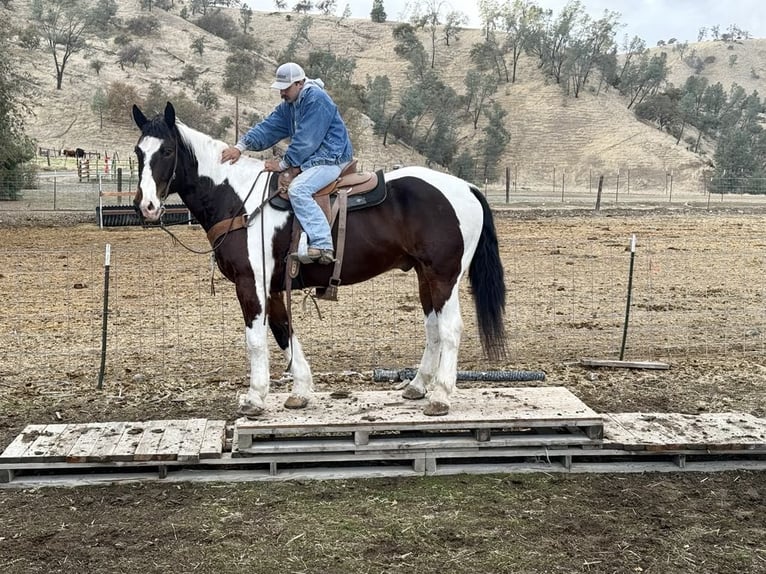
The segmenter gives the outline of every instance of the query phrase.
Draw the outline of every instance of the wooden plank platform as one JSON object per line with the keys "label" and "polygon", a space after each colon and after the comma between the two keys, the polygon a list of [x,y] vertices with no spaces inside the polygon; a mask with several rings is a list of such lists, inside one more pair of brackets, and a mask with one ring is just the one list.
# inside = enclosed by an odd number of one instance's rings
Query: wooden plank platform
{"label": "wooden plank platform", "polygon": [[0,455],[0,483],[13,481],[14,471],[47,468],[70,469],[137,465],[154,465],[172,463],[193,463],[201,460],[221,457],[225,444],[226,422],[219,420],[191,419],[136,422],[118,422],[28,425]]}
{"label": "wooden plank platform", "polygon": [[[229,429],[224,422],[201,419],[162,421],[29,425],[0,455],[0,487],[94,484],[155,480],[182,481],[253,481],[497,473],[553,472],[662,472],[734,470],[739,469],[766,470],[766,420],[742,413],[614,413],[598,415],[559,387],[460,390],[449,416],[434,419],[420,414],[420,402],[402,402],[396,393],[383,392],[320,396],[306,411],[286,411],[281,405],[285,395],[273,395],[268,415],[258,420],[240,419]],[[596,427],[598,439],[587,435]]]}
{"label": "wooden plank platform", "polygon": [[412,401],[402,399],[400,391],[376,391],[345,393],[318,393],[306,409],[288,411],[282,406],[288,394],[271,394],[267,399],[266,414],[254,420],[243,418],[236,421],[234,431],[238,452],[246,452],[258,438],[281,438],[308,435],[330,438],[334,435],[353,438],[355,445],[368,445],[374,436],[407,432],[427,433],[468,431],[474,433],[478,441],[486,442],[497,432],[507,434],[536,430],[538,434],[571,436],[572,432],[582,437],[581,442],[589,443],[600,438],[603,431],[603,418],[591,409],[564,387],[525,387],[515,388],[459,389],[454,393],[449,415],[436,417],[426,416],[422,412],[426,400]]}

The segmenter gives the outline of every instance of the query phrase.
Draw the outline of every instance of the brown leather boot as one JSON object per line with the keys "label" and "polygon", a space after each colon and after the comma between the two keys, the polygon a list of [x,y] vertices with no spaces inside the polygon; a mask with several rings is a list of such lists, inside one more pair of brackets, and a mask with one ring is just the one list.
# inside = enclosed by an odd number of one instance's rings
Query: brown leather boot
{"label": "brown leather boot", "polygon": [[330,264],[335,262],[334,253],[333,249],[321,249],[313,247],[309,247],[307,251],[307,255],[313,261],[320,264]]}

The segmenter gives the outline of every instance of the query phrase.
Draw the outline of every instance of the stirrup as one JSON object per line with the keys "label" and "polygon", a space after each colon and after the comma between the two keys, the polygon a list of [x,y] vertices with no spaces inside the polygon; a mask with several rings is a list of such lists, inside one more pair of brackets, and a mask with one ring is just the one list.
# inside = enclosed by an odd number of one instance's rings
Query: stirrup
{"label": "stirrup", "polygon": [[334,251],[331,249],[321,249],[312,247],[308,247],[307,256],[314,262],[321,264],[330,264],[335,262]]}

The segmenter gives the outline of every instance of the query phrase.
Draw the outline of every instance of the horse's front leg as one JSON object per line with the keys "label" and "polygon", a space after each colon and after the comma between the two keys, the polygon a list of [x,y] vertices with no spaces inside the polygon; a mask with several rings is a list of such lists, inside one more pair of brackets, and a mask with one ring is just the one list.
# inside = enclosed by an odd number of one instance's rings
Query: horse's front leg
{"label": "horse's front leg", "polygon": [[302,349],[301,345],[294,332],[291,328],[282,292],[271,292],[268,303],[268,310],[269,324],[275,339],[283,353],[289,365],[289,371],[293,379],[292,390],[284,405],[287,409],[299,409],[307,406],[313,393],[313,379],[310,367]]}
{"label": "horse's front leg", "polygon": [[236,282],[236,290],[245,323],[245,334],[250,366],[250,384],[244,400],[240,403],[237,413],[242,416],[253,417],[263,414],[265,410],[265,400],[269,390],[270,377],[268,352],[266,334],[266,327],[263,318],[264,309],[258,298],[254,281],[240,280]]}

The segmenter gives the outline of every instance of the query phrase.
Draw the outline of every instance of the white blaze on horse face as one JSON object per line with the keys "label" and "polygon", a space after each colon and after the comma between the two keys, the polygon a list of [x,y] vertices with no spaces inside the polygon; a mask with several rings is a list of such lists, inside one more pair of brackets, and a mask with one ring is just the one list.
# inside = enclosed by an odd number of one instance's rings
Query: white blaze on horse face
{"label": "white blaze on horse face", "polygon": [[147,136],[138,143],[138,147],[142,151],[144,158],[142,173],[140,174],[139,187],[141,191],[142,198],[139,207],[142,213],[143,217],[149,221],[155,221],[159,220],[161,213],[161,202],[157,190],[157,186],[152,173],[151,166],[151,161],[154,155],[159,152],[162,142],[158,137]]}

